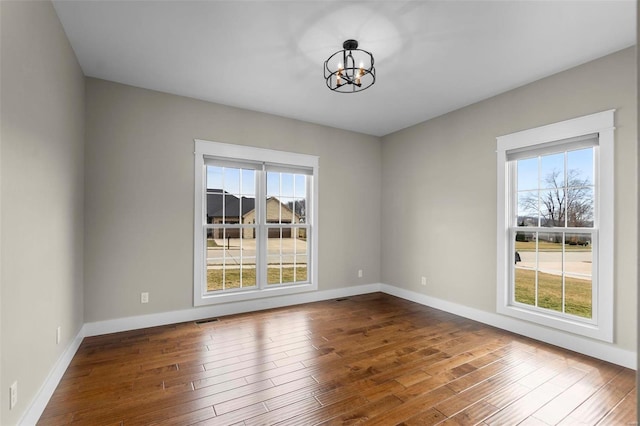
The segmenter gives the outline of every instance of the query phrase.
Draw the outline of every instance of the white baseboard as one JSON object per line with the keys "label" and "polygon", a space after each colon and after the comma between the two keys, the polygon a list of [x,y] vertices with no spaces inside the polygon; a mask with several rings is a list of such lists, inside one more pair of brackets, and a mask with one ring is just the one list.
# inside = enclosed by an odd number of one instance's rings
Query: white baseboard
{"label": "white baseboard", "polygon": [[201,319],[256,311],[338,298],[381,291],[378,283],[346,287],[329,290],[322,290],[248,301],[242,301],[181,310],[94,322],[85,324],[85,336],[91,336],[177,323]]}
{"label": "white baseboard", "polygon": [[45,381],[32,401],[29,407],[17,424],[27,426],[36,424],[42,414],[55,390],[75,355],[84,337],[84,326],[83,326],[64,352],[56,362]]}
{"label": "white baseboard", "polygon": [[167,312],[86,323],[57,362],[35,398],[19,423],[21,425],[35,425],[78,349],[84,337],[99,335],[189,321],[206,318],[243,313],[370,293],[382,292],[518,334],[632,369],[637,369],[636,353],[604,343],[540,326],[501,315],[472,308],[386,284],[374,283],[265,299],[247,301]]}
{"label": "white baseboard", "polygon": [[619,348],[614,345],[541,326],[509,317],[461,305],[382,283],[379,291],[457,315],[540,341],[629,368],[637,370],[637,353]]}

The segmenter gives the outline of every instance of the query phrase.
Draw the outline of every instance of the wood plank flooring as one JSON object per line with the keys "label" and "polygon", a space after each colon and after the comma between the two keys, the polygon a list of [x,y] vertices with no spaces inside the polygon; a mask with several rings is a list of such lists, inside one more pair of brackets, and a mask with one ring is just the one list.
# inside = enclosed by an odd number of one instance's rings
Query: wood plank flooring
{"label": "wood plank flooring", "polygon": [[635,375],[634,371],[522,337],[385,294],[373,294],[221,318],[213,322],[198,324],[191,322],[88,338],[84,340],[40,419],[40,425],[80,424],[93,425],[186,425],[193,424],[226,425],[350,425],[364,423],[371,425],[562,425],[577,424],[628,425],[637,423]]}

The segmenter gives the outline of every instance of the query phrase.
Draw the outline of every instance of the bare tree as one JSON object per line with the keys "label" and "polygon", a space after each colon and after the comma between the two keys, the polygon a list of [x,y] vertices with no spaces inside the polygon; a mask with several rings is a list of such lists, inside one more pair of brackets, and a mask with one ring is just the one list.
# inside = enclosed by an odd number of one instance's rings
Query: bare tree
{"label": "bare tree", "polygon": [[534,194],[528,194],[519,201],[520,207],[529,212],[540,212],[540,226],[565,226],[565,218],[567,227],[580,227],[591,226],[593,222],[593,188],[588,178],[582,178],[579,170],[568,170],[567,175],[567,183],[563,184],[564,177],[560,171],[554,170],[544,177],[546,189],[540,191],[539,198]]}

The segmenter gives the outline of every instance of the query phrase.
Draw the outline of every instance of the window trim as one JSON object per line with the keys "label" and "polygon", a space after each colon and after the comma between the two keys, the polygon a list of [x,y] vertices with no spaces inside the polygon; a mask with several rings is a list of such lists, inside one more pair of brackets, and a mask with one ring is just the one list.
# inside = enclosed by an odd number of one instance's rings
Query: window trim
{"label": "window trim", "polygon": [[[318,183],[319,161],[317,156],[248,146],[231,144],[195,139],[194,164],[194,254],[193,301],[194,306],[202,306],[223,303],[258,299],[268,297],[288,295],[317,290],[318,286]],[[206,251],[202,249],[205,245],[202,228],[206,215],[205,210],[206,184],[205,157],[214,157],[235,162],[249,161],[280,165],[292,169],[310,169],[312,178],[310,199],[311,209],[307,213],[307,219],[311,232],[311,243],[308,248],[308,273],[309,283],[259,288],[243,291],[214,294],[206,292],[206,277],[203,273],[206,262]]]}
{"label": "window trim", "polygon": [[[612,343],[614,339],[614,133],[614,109],[552,124],[497,137],[497,304],[496,309],[498,313],[580,335]],[[597,172],[594,178],[597,194],[594,205],[598,237],[597,260],[594,258],[597,288],[593,288],[597,305],[594,310],[594,321],[590,323],[532,310],[513,304],[511,300],[510,269],[511,271],[510,240],[510,168],[506,153],[528,148],[535,149],[543,145],[566,139],[592,134],[599,133],[598,154],[595,159]]]}

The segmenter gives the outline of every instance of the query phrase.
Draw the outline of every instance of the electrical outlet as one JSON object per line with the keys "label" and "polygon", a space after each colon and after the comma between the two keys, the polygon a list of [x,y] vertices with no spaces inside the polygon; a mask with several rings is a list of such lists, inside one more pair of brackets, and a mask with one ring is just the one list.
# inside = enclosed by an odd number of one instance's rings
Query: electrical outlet
{"label": "electrical outlet", "polygon": [[16,380],[10,387],[10,407],[8,408],[12,409],[17,405],[18,401],[18,385]]}
{"label": "electrical outlet", "polygon": [[61,340],[61,326],[58,326],[56,332],[56,344],[59,344]]}
{"label": "electrical outlet", "polygon": [[142,304],[148,303],[149,301],[149,293],[147,292],[143,292],[142,291],[140,300]]}
{"label": "electrical outlet", "polygon": [[358,271],[358,278],[362,278],[363,276],[363,271],[364,270],[360,269]]}
{"label": "electrical outlet", "polygon": [[421,279],[421,285],[426,286],[427,284],[427,282],[426,277],[422,276]]}

